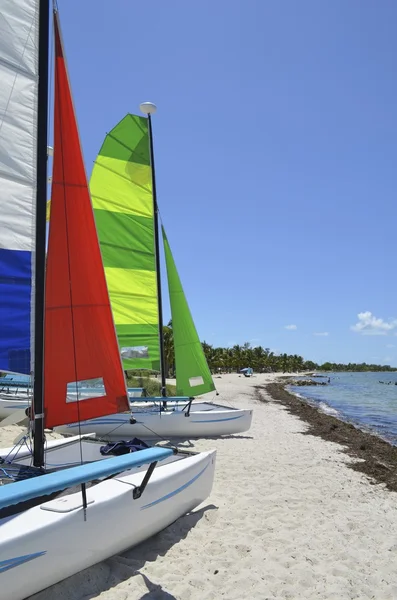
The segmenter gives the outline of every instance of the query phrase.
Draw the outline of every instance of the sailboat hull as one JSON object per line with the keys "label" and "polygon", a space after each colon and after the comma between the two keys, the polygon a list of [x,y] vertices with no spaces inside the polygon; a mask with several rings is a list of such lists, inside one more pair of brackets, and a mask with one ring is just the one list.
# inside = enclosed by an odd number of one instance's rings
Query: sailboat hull
{"label": "sailboat hull", "polygon": [[10,415],[14,412],[20,409],[25,410],[31,405],[30,398],[29,394],[11,393],[0,393],[0,419],[4,419]]}
{"label": "sailboat hull", "polygon": [[[16,388],[18,389],[13,389],[7,392],[0,392],[0,420],[5,418],[17,410],[26,410],[31,404],[31,390],[27,388]],[[128,388],[128,395],[131,402],[138,401],[136,400],[142,396],[142,388]]]}
{"label": "sailboat hull", "polygon": [[175,405],[164,411],[160,411],[160,405],[146,408],[133,407],[133,416],[137,423],[131,424],[129,413],[117,414],[67,425],[56,428],[58,433],[77,435],[80,431],[94,433],[101,438],[110,440],[127,439],[138,437],[147,439],[160,437],[169,438],[186,438],[215,437],[240,433],[249,430],[252,422],[252,410],[236,409],[206,402],[192,404],[190,413]]}
{"label": "sailboat hull", "polygon": [[[210,494],[213,482],[216,451],[167,460],[156,467],[141,497],[133,500],[132,490],[141,483],[147,467],[124,472],[113,478],[98,483],[87,489],[88,508],[84,519],[81,491],[38,505],[10,518],[0,519],[0,583],[1,595],[8,600],[21,600],[86,568],[125,550],[139,543],[160,531],[204,501]],[[66,449],[59,447],[57,454],[64,453]]]}

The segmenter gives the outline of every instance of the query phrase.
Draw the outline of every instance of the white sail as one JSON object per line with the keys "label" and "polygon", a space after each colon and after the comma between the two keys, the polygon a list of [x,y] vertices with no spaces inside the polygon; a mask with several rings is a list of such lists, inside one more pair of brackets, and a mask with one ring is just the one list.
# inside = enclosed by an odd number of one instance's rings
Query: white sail
{"label": "white sail", "polygon": [[33,326],[32,290],[35,229],[36,199],[36,152],[38,97],[38,50],[39,0],[0,0],[0,215],[0,321],[2,325],[2,333],[0,341],[0,370],[29,373],[31,358],[30,351]]}

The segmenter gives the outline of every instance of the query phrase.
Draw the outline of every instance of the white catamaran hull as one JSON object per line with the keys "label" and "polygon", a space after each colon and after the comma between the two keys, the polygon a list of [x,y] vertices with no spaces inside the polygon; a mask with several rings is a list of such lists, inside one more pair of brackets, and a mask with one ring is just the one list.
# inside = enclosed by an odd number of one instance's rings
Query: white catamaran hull
{"label": "white catamaran hull", "polygon": [[161,412],[158,407],[140,409],[134,406],[132,414],[137,423],[131,424],[129,413],[115,414],[108,416],[62,426],[55,429],[59,433],[76,435],[81,432],[94,433],[99,437],[110,440],[125,439],[130,439],[134,437],[151,438],[184,438],[215,437],[239,433],[249,430],[252,419],[252,410],[235,409],[204,402],[191,405],[190,413],[176,406]]}
{"label": "white catamaran hull", "polygon": [[16,411],[20,409],[25,411],[30,405],[30,398],[27,394],[23,395],[16,394],[10,393],[11,394],[5,393],[0,395],[0,420],[7,417]]}
{"label": "white catamaran hull", "polygon": [[[0,421],[20,409],[25,411],[31,404],[31,392],[24,391],[22,388],[17,390],[11,390],[8,392],[0,392]],[[128,395],[131,402],[135,401],[142,396],[142,388],[128,388]]]}
{"label": "white catamaran hull", "polygon": [[[213,482],[216,452],[212,451],[180,458],[166,464],[161,463],[155,468],[147,486],[140,498],[134,500],[132,494],[135,487],[141,484],[146,469],[137,468],[100,482],[87,489],[87,500],[86,519],[84,515],[81,491],[43,503],[11,517],[0,518],[0,583],[1,597],[5,600],[21,600],[86,568],[125,550],[139,543],[160,531],[204,501],[210,493]],[[53,458],[57,459],[66,440],[60,440]]]}

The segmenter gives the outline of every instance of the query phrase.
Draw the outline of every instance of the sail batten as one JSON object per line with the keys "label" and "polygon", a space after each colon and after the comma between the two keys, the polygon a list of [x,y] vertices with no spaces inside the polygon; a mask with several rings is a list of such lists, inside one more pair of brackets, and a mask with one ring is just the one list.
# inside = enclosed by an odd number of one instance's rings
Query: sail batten
{"label": "sail batten", "polygon": [[183,289],[164,228],[163,226],[162,231],[167,273],[172,319],[176,372],[177,395],[186,396],[195,396],[216,390],[214,384],[190,310]]}
{"label": "sail batten", "polygon": [[[44,392],[45,424],[49,427],[84,420],[128,410],[129,406],[107,288],[80,143],[60,34],[58,19],[55,14],[55,99],[53,171],[46,279],[45,318],[45,388]],[[104,389],[91,397],[83,396],[76,401],[79,385],[88,380],[100,380]]]}
{"label": "sail batten", "polygon": [[154,237],[152,177],[150,162],[148,124],[145,118],[129,114],[108,133],[95,162],[90,183],[90,187],[99,239],[112,308],[124,369],[146,369],[159,370],[160,365],[159,342],[159,325]]}
{"label": "sail batten", "polygon": [[2,334],[0,338],[0,370],[30,374],[33,355],[31,350],[34,328],[33,305],[33,273],[36,207],[36,173],[38,66],[38,43],[39,3],[32,0],[2,0],[0,14],[0,81],[0,211],[1,215],[0,232],[0,321],[2,325]]}

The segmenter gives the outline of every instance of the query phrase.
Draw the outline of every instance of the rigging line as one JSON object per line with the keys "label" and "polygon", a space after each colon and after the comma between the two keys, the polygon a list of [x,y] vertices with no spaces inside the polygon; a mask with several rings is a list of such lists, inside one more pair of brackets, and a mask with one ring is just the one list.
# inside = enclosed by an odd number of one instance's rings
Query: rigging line
{"label": "rigging line", "polygon": [[[221,397],[221,400],[224,402],[229,404],[233,409],[236,408],[228,398]],[[216,396],[221,396],[221,395],[215,388],[215,394],[210,401],[211,402],[213,402],[214,398],[218,397]]]}
{"label": "rigging line", "polygon": [[31,459],[30,461],[32,464],[33,460],[33,452],[32,445],[28,446],[27,439],[31,442],[30,437],[30,430],[29,430],[26,435],[19,440],[11,449],[7,456],[6,457],[2,459],[1,463],[6,463],[11,454],[15,451],[15,453],[12,458],[12,461],[15,461],[19,453],[22,449],[23,445],[26,445],[28,451]]}
{"label": "rigging line", "polygon": [[[29,432],[29,435],[25,436],[21,439],[21,444],[23,443],[25,444],[27,448],[31,455],[32,453],[32,441],[30,435],[31,432]],[[30,446],[28,445],[28,441],[29,439]]]}
{"label": "rigging line", "polygon": [[[164,438],[158,434],[158,433],[151,429],[146,425],[142,423],[139,424],[152,433],[156,437],[161,441],[169,442],[170,441],[165,438]],[[121,423],[115,427],[109,431],[108,431],[107,435],[111,435],[111,434],[125,424],[126,423]],[[170,443],[172,447],[176,450],[177,450],[177,446],[173,445],[175,444]],[[134,413],[132,408],[130,412],[132,417],[134,417]],[[159,403],[160,411],[160,417],[161,415],[161,403]],[[138,414],[140,413],[135,413]]]}
{"label": "rigging line", "polygon": [[[19,73],[15,72],[13,82],[7,102],[3,115],[3,117],[0,122],[0,132],[5,121],[5,117],[7,114],[8,108],[15,86],[18,74]],[[24,56],[28,41],[30,41],[31,37],[32,29],[35,23],[35,19],[33,19],[30,27],[28,35],[26,37],[26,41],[21,53],[19,62],[17,66],[11,67],[19,70]],[[39,76],[37,74],[36,83]]]}
{"label": "rigging line", "polygon": [[[65,219],[65,227],[67,251],[68,278],[69,284],[70,309],[72,328],[73,352],[73,363],[75,376],[76,392],[77,401],[76,401],[79,435],[79,442],[80,458],[81,464],[83,464],[82,435],[81,427],[78,379],[77,374],[77,369],[76,342],[72,291],[71,276],[69,230],[67,205],[66,196],[66,186],[62,184],[63,194],[63,199]],[[63,134],[62,111],[59,109],[59,117],[60,121],[59,125],[60,133],[60,146],[62,150],[61,156],[62,174],[62,181],[65,182],[65,169],[63,147]],[[62,51],[62,58],[66,72],[67,69],[59,24],[58,21],[57,26],[60,46]],[[57,95],[58,99],[60,98],[59,77],[56,79]],[[70,85],[68,80],[69,95],[71,94]],[[57,6],[56,0],[54,0],[54,6]],[[73,115],[75,119],[75,114],[73,109]],[[66,387],[66,396],[67,394],[67,385]]]}
{"label": "rigging line", "polygon": [[12,457],[14,461],[21,448],[23,443],[24,438],[21,439],[23,440],[21,440],[11,448],[10,452],[5,456],[7,457],[2,458],[2,463],[4,462],[8,462],[8,459],[13,452],[20,446],[19,450],[17,450],[16,455]]}
{"label": "rigging line", "polygon": [[[55,54],[54,35],[54,26],[51,29],[52,34],[49,35],[50,39],[49,65],[49,72],[48,93],[49,97],[53,96],[54,92],[54,58]],[[50,124],[51,126],[50,120],[52,117],[51,112],[49,109],[47,112],[47,123],[48,131],[50,131]],[[52,5],[53,3],[53,11],[57,10],[56,9],[56,0],[53,0]]]}
{"label": "rigging line", "polygon": [[[159,441],[163,441],[169,443],[173,449],[178,450],[177,446],[165,438],[161,436],[156,432],[148,427],[149,426],[142,424],[144,423],[139,423],[140,425],[152,433]],[[121,423],[109,431],[105,435],[98,438],[94,438],[99,441],[101,440],[104,441],[112,441],[107,437],[105,436],[110,436],[111,434],[122,426],[126,424],[125,423]],[[131,410],[131,414],[133,417],[133,413]],[[133,432],[130,433],[133,434]]]}
{"label": "rigging line", "polygon": [[174,450],[178,450],[177,446],[174,444],[168,439],[164,438],[161,436],[156,432],[147,426],[142,423],[140,423],[140,424],[153,434],[161,441],[163,441],[170,444],[171,446]]}
{"label": "rigging line", "polygon": [[[111,435],[111,434],[122,426],[126,424],[124,423],[120,423],[120,424],[114,427],[114,428],[109,431],[108,432],[106,435]],[[99,439],[101,438],[97,438],[95,439]]]}

